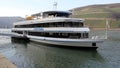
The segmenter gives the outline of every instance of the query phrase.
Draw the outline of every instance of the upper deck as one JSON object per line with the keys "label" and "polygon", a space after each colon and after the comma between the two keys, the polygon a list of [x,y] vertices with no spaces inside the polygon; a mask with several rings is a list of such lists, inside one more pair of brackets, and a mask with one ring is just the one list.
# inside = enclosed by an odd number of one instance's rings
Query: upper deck
{"label": "upper deck", "polygon": [[18,28],[22,28],[25,27],[23,28],[37,27],[83,27],[84,26],[83,21],[84,23],[84,19],[74,18],[68,18],[72,13],[71,12],[59,11],[45,11],[47,12],[43,12],[31,15],[33,17],[37,19],[28,20],[17,22],[13,24],[15,28],[16,27]]}
{"label": "upper deck", "polygon": [[13,24],[14,26],[17,25],[23,25],[36,24],[40,24],[41,22],[41,24],[45,23],[49,23],[60,22],[76,22],[83,23],[84,21],[84,19],[74,18],[66,18],[57,17],[53,18],[47,18],[34,20],[30,20],[17,22]]}

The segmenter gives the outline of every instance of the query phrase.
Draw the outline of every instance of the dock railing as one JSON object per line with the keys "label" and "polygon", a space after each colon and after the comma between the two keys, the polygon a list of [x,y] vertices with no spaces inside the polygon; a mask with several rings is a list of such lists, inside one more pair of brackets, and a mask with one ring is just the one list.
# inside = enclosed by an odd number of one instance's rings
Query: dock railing
{"label": "dock railing", "polygon": [[3,36],[19,36],[23,37],[23,35],[22,34],[14,33],[13,33],[11,29],[0,29],[0,35]]}

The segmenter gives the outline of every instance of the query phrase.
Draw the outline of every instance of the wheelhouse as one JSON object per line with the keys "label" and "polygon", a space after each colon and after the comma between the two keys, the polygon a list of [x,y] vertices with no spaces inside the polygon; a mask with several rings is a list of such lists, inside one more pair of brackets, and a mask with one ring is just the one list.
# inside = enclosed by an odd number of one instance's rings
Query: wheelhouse
{"label": "wheelhouse", "polygon": [[36,13],[38,14],[33,14],[32,16],[37,18],[41,18],[54,17],[68,17],[73,13],[69,12],[65,11],[67,12],[64,11],[45,11],[47,12]]}

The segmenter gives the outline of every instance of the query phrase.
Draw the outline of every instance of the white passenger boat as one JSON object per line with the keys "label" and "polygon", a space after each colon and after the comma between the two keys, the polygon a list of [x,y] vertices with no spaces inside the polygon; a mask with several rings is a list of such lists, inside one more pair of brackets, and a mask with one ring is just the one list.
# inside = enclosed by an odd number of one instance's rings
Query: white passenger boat
{"label": "white passenger boat", "polygon": [[89,35],[90,30],[89,28],[84,26],[84,19],[74,18],[69,18],[69,17],[71,14],[71,12],[59,11],[46,11],[44,12],[43,12],[31,15],[32,20],[28,20],[14,23],[14,29],[13,27],[12,32],[19,34],[28,38],[32,41],[35,41],[43,43],[57,45],[64,46],[87,47],[96,47],[96,43],[100,43],[104,41],[104,38],[98,38],[97,36],[95,37],[90,38]]}

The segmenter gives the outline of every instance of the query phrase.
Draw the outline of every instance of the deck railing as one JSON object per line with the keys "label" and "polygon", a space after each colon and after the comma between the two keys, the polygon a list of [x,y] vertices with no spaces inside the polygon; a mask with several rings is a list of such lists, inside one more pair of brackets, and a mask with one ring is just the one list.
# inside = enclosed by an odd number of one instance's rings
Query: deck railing
{"label": "deck railing", "polygon": [[107,39],[107,36],[92,36],[91,39]]}

